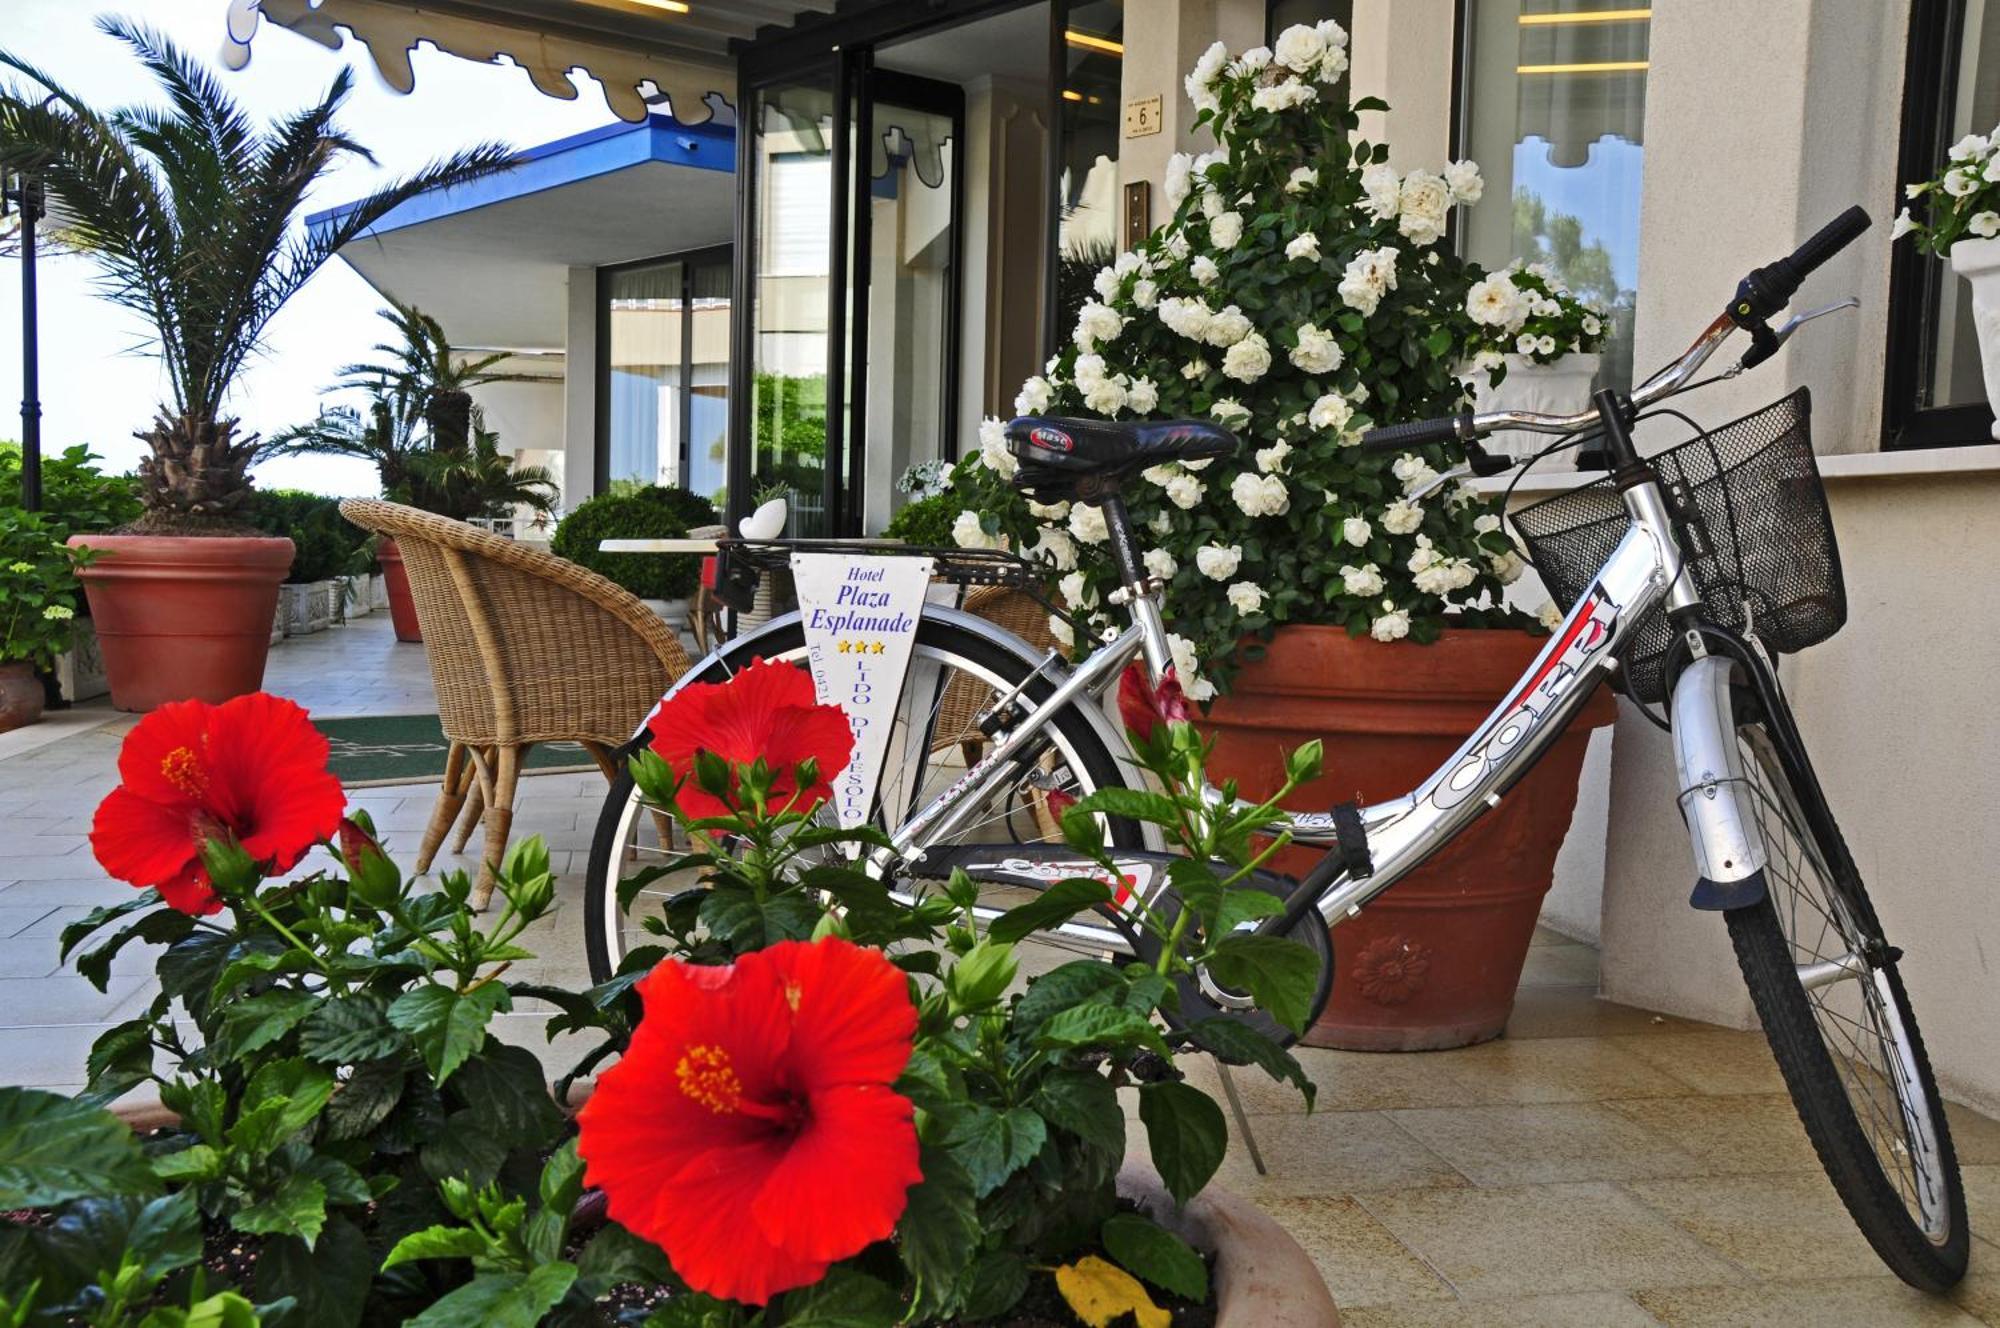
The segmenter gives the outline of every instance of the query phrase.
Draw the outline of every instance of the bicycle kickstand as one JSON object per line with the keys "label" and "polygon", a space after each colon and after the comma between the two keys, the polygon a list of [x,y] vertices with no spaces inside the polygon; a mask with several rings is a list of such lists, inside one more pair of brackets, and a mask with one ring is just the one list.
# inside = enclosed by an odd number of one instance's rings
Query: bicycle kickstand
{"label": "bicycle kickstand", "polygon": [[1236,1124],[1247,1148],[1256,1173],[1260,1176],[1266,1175],[1267,1171],[1256,1139],[1235,1084],[1231,1067],[1217,1056],[1214,1061],[1222,1086]]}

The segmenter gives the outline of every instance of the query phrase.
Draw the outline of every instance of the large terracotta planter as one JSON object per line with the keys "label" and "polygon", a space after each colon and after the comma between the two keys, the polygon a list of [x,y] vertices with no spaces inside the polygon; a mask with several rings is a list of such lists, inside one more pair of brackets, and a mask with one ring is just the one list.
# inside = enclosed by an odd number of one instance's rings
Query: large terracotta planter
{"label": "large terracotta planter", "polygon": [[[1554,864],[1570,823],[1589,729],[1615,719],[1614,700],[1601,690],[1527,777],[1458,839],[1361,911],[1332,928],[1336,965],[1332,998],[1307,1042],[1358,1050],[1413,1050],[1464,1046],[1502,1033]],[[1210,777],[1238,780],[1247,796],[1263,796],[1283,783],[1282,753],[1316,737],[1325,743],[1324,774],[1292,799],[1297,809],[1320,810],[1353,798],[1369,804],[1406,794],[1443,763],[1518,680],[1546,639],[1512,631],[1449,630],[1432,646],[1353,639],[1339,627],[1288,626],[1237,676],[1230,695],[1216,701],[1202,727],[1217,740]],[[1319,850],[1293,846],[1275,860],[1277,870],[1301,876],[1317,862]]]}
{"label": "large terracotta planter", "polygon": [[417,643],[423,639],[406,569],[397,542],[392,538],[385,538],[379,543],[376,555],[382,569],[395,637],[400,642]]}
{"label": "large terracotta planter", "polygon": [[0,734],[38,722],[42,717],[45,704],[45,689],[32,664],[24,661],[0,663]]}
{"label": "large terracotta planter", "polygon": [[81,573],[109,680],[113,705],[127,711],[148,711],[171,700],[194,699],[217,702],[261,688],[279,585],[291,567],[295,545],[287,538],[90,535],[71,537],[69,544],[93,548],[102,555]]}

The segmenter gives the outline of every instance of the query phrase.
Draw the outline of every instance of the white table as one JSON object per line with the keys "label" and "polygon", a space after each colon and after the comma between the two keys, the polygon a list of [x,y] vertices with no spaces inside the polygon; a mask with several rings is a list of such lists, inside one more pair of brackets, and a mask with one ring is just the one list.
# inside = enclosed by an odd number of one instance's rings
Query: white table
{"label": "white table", "polygon": [[612,538],[600,541],[599,551],[617,553],[702,554],[717,553],[719,541],[714,538]]}

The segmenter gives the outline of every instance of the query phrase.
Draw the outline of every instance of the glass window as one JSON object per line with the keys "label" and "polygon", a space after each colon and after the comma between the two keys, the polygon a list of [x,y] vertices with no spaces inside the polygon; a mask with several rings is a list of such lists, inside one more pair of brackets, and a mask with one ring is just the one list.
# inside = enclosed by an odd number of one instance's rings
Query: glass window
{"label": "glass window", "polygon": [[1462,244],[1468,257],[1495,269],[1515,261],[1547,263],[1578,294],[1605,307],[1613,318],[1598,385],[1629,389],[1632,380],[1631,339],[1636,293],[1650,10],[1595,0],[1467,0],[1468,59],[1464,62],[1463,151],[1479,163],[1486,181],[1486,202],[1466,210]]}
{"label": "glass window", "polygon": [[1273,39],[1286,28],[1299,24],[1314,24],[1327,19],[1336,20],[1351,36],[1353,28],[1353,0],[1269,0],[1267,12],[1267,39]]}
{"label": "glass window", "polygon": [[[1941,119],[1945,127],[1931,170],[1940,168],[1948,146],[1969,134],[1989,134],[2000,119],[2000,0],[1964,0],[1955,48],[1946,54],[1956,70]],[[1924,338],[1928,361],[1919,388],[1918,409],[1985,405],[1987,400],[1967,284],[1954,278],[1938,280]]]}
{"label": "glass window", "polygon": [[1119,187],[1117,178],[1123,41],[1123,0],[1073,0],[1055,7],[1063,26],[1062,64],[1058,71],[1062,107],[1057,147],[1058,189],[1056,307],[1052,335],[1060,339],[1074,324],[1078,309],[1091,296],[1096,272],[1113,260],[1118,250]]}
{"label": "glass window", "polygon": [[608,480],[678,486],[718,502],[725,484],[731,265],[726,252],[604,271],[601,292],[608,307],[604,412],[608,439]]}

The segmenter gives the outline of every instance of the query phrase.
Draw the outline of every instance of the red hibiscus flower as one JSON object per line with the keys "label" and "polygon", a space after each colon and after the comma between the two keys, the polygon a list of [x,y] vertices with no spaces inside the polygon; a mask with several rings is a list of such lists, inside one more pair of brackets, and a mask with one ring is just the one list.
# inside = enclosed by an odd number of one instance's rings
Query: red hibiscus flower
{"label": "red hibiscus flower", "polygon": [[604,1074],[578,1117],[587,1184],[603,1188],[611,1217],[664,1250],[679,1275],[697,1291],[752,1304],[820,1279],[831,1265],[890,1235],[905,1208],[907,1190],[921,1179],[912,1103],[890,1089],[911,1054],[917,1016],[904,975],[877,952],[831,936],[812,943],[784,942],[719,968],[664,961],[639,984],[645,1012],[625,1057]]}
{"label": "red hibiscus flower", "polygon": [[95,816],[90,843],[107,873],[141,888],[157,887],[168,904],[190,914],[212,914],[222,907],[199,856],[205,841],[231,835],[266,872],[288,872],[314,845],[331,837],[340,823],[345,800],[340,784],[327,770],[328,744],[296,703],[257,692],[215,706],[199,701],[171,702],[145,716],[126,737],[118,762],[122,783],[103,800]]}
{"label": "red hibiscus flower", "polygon": [[1190,721],[1192,717],[1185,695],[1171,665],[1165,672],[1157,688],[1150,684],[1140,663],[1135,661],[1121,676],[1118,697],[1121,720],[1142,742],[1150,741],[1157,723]]}
{"label": "red hibiscus flower", "polygon": [[[772,805],[781,809],[797,795],[796,810],[807,811],[832,796],[832,781],[846,767],[852,752],[854,735],[840,707],[818,704],[809,672],[791,664],[758,660],[723,684],[690,683],[664,702],[648,722],[653,750],[685,783],[677,797],[682,811],[691,818],[726,817],[735,813],[722,800],[700,789],[691,779],[696,751],[708,751],[724,759],[733,769],[762,757],[773,772]],[[817,763],[817,779],[808,788],[797,787],[796,766],[810,757]]]}

